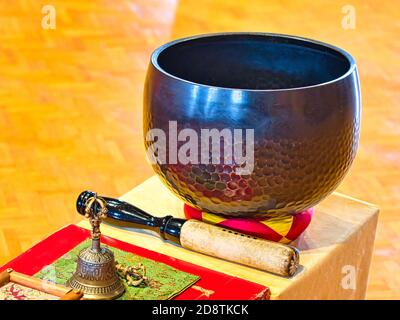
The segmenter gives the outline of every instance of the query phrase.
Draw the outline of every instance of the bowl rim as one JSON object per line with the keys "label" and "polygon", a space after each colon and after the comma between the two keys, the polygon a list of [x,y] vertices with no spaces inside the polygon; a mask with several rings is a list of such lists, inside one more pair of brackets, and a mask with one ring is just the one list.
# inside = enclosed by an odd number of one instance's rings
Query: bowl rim
{"label": "bowl rim", "polygon": [[[151,55],[150,61],[153,67],[166,76],[186,84],[195,85],[200,87],[224,90],[236,90],[252,92],[280,92],[302,90],[316,88],[329,85],[338,82],[352,74],[357,68],[355,60],[352,55],[343,49],[338,47],[321,41],[299,36],[285,34],[261,32],[218,32],[216,33],[207,33],[181,38],[170,41],[160,46],[153,51]],[[168,72],[159,65],[158,60],[159,55],[166,49],[180,43],[187,42],[198,39],[222,36],[238,36],[236,35],[251,36],[261,36],[281,38],[285,38],[290,40],[301,41],[330,49],[342,56],[348,61],[349,65],[348,70],[340,76],[334,79],[316,84],[307,86],[289,88],[269,89],[261,89],[239,88],[216,86],[199,83],[181,78]]]}

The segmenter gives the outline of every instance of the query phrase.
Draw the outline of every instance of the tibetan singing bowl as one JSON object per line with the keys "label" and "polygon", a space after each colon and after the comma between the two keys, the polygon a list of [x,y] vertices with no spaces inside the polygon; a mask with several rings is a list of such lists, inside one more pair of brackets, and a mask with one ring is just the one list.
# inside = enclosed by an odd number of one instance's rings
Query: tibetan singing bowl
{"label": "tibetan singing bowl", "polygon": [[[300,212],[316,204],[333,191],[344,177],[354,159],[358,143],[360,120],[360,91],[356,63],[348,53],[336,47],[316,41],[292,36],[258,33],[226,33],[196,36],[170,42],[156,49],[152,55],[146,79],[144,98],[144,123],[145,145],[155,171],[172,191],[190,205],[207,212],[232,216],[252,217]],[[209,132],[215,128],[220,133],[225,130],[218,139],[219,155],[206,147],[214,137],[201,135],[205,129]],[[246,146],[253,148],[253,167],[250,155],[245,162],[222,151],[228,150],[247,151]],[[235,128],[242,133],[242,140],[229,139],[229,131],[233,137]],[[254,139],[243,139],[253,130]]]}

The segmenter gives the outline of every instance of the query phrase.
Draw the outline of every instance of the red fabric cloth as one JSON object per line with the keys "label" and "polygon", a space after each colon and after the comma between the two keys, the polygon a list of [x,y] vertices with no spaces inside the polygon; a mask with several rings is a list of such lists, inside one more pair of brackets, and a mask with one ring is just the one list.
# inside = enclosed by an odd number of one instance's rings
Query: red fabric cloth
{"label": "red fabric cloth", "polygon": [[187,219],[194,219],[213,224],[246,234],[262,238],[272,241],[284,243],[289,243],[299,237],[302,232],[307,228],[311,221],[313,213],[313,208],[304,211],[293,215],[287,214],[288,215],[271,216],[263,218],[246,218],[228,217],[205,213],[199,210],[185,204],[184,209],[185,215]]}

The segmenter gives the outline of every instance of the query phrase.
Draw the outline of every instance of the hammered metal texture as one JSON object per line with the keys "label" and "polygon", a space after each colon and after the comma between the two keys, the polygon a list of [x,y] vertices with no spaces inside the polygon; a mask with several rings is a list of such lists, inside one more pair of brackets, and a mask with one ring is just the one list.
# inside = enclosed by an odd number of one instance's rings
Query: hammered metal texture
{"label": "hammered metal texture", "polygon": [[[333,191],[346,174],[355,156],[359,137],[360,97],[357,71],[355,67],[341,79],[321,85],[289,90],[278,90],[287,87],[296,87],[304,81],[283,74],[279,78],[279,83],[262,83],[276,90],[257,90],[233,89],[194,84],[171,76],[161,71],[159,66],[150,63],[145,87],[144,106],[144,133],[151,129],[158,128],[165,131],[169,140],[168,129],[169,121],[177,121],[178,129],[191,128],[200,134],[200,129],[251,128],[255,130],[255,145],[254,149],[255,163],[253,172],[249,175],[239,175],[234,172],[237,164],[153,164],[154,170],[172,191],[190,205],[207,212],[231,216],[256,217],[275,214],[300,212],[316,204]],[[146,141],[144,146],[148,147],[152,144]],[[178,148],[184,143],[180,141]]]}

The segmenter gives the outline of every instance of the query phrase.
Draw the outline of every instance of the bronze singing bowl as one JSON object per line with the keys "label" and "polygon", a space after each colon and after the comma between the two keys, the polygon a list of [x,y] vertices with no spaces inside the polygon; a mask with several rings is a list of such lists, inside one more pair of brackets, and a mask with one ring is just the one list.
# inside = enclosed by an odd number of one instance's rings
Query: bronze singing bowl
{"label": "bronze singing bowl", "polygon": [[[225,163],[222,155],[220,163],[174,163],[174,156],[153,164],[154,170],[172,191],[190,205],[207,212],[232,216],[251,217],[285,213],[297,213],[315,205],[334,190],[346,174],[355,156],[358,143],[360,119],[360,92],[357,69],[354,59],[346,52],[333,46],[313,40],[284,35],[260,33],[225,33],[196,36],[174,41],[157,48],[152,55],[146,79],[144,98],[144,132],[146,137],[150,129],[162,129],[166,134],[166,142],[175,139],[169,132],[169,121],[176,121],[178,134],[183,128],[191,128],[200,135],[200,129],[254,129],[254,170],[246,175],[235,173],[236,161]],[[145,143],[146,148],[158,155],[153,144],[159,137],[150,140],[147,136]],[[168,158],[171,144],[166,143]],[[186,141],[178,141],[177,148],[183,145]]]}

